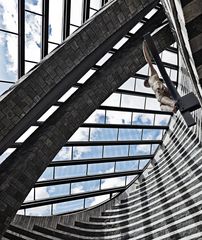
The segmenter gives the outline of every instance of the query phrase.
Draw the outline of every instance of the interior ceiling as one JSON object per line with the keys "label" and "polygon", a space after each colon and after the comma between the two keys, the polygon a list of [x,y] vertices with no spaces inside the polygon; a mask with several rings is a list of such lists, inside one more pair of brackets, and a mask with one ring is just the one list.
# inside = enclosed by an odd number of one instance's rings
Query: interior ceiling
{"label": "interior ceiling", "polygon": [[[144,81],[148,76],[148,66],[146,65],[130,78],[95,111],[72,136],[67,143],[58,153],[32,189],[18,213],[29,215],[48,215],[61,214],[93,206],[124,190],[130,182],[141,174],[145,166],[153,156],[168,127],[171,114],[161,111],[152,91],[144,86]],[[0,47],[3,57],[3,65],[6,69],[1,68],[0,89],[2,93],[12,85],[16,80],[33,67],[45,56],[61,43],[66,37],[72,33],[90,17],[98,11],[108,1],[88,0],[79,0],[75,1],[65,0],[52,0],[48,1],[42,0],[20,0],[4,1],[0,0],[1,17],[0,34],[1,43]],[[31,127],[18,139],[14,145],[6,150],[0,157],[1,163],[17,148],[21,146],[28,137],[81,86],[99,69],[103,66],[106,61],[132,36],[159,11],[162,11],[160,3],[150,11],[142,20],[101,59],[62,97]],[[177,85],[177,68],[178,61],[176,44],[174,44],[160,54],[161,58],[172,81]]]}

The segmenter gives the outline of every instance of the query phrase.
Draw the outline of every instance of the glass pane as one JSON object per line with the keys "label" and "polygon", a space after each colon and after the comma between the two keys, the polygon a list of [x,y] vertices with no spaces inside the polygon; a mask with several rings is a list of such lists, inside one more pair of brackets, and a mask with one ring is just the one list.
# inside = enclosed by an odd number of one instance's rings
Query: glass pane
{"label": "glass pane", "polygon": [[130,112],[114,111],[107,111],[106,114],[106,123],[111,124],[131,124],[131,119],[132,113]]}
{"label": "glass pane", "polygon": [[78,0],[76,1],[71,1],[71,6],[70,23],[75,25],[80,26],[82,22],[82,6],[83,0]]}
{"label": "glass pane", "polygon": [[171,69],[171,73],[170,76],[171,80],[176,82],[177,80],[177,70]]}
{"label": "glass pane", "polygon": [[31,189],[31,190],[24,201],[25,202],[34,201],[34,189]]}
{"label": "glass pane", "polygon": [[90,0],[90,7],[98,10],[101,8],[102,1],[100,0]]}
{"label": "glass pane", "polygon": [[54,161],[55,161],[70,160],[71,158],[72,148],[70,147],[63,147],[57,154],[53,160]]}
{"label": "glass pane", "polygon": [[6,0],[0,0],[0,29],[2,29],[18,33],[18,0],[10,0],[4,1]]}
{"label": "glass pane", "polygon": [[125,177],[118,177],[114,178],[110,178],[101,180],[101,189],[105,189],[119,187],[125,186]]}
{"label": "glass pane", "polygon": [[152,99],[154,98],[146,98],[146,105],[145,109],[154,110],[160,110],[158,111],[162,110],[160,108],[160,104],[156,98]]}
{"label": "glass pane", "polygon": [[98,10],[90,9],[89,15],[90,17],[94,15],[97,11]]}
{"label": "glass pane", "polygon": [[89,181],[74,183],[71,184],[71,194],[76,194],[84,192],[91,192],[99,190],[100,184],[100,180],[92,180],[94,181]]}
{"label": "glass pane", "polygon": [[104,157],[116,157],[127,156],[128,154],[128,145],[118,145],[116,146],[104,146]]}
{"label": "glass pane", "polygon": [[11,81],[13,82],[17,80],[17,75],[18,53],[17,48],[18,50],[18,38],[16,35],[2,32],[0,31],[0,76],[0,80],[6,80]]}
{"label": "glass pane", "polygon": [[17,143],[23,142],[35,131],[37,131],[35,130],[39,127],[37,126],[31,126],[21,137],[16,140]]}
{"label": "glass pane", "polygon": [[68,178],[73,177],[82,176],[86,175],[86,165],[76,165],[74,166],[69,166],[55,167],[55,176],[56,180],[58,178]]}
{"label": "glass pane", "polygon": [[53,167],[47,167],[46,169],[38,180],[39,181],[43,181],[53,179]]}
{"label": "glass pane", "polygon": [[38,121],[42,121],[42,122],[47,120],[58,108],[58,106],[53,106],[49,108],[38,120]]}
{"label": "glass pane", "polygon": [[104,55],[96,64],[96,65],[101,66],[113,55],[110,53],[108,53]]}
{"label": "glass pane", "polygon": [[143,23],[137,23],[130,31],[130,33],[134,34],[135,33],[143,26]]}
{"label": "glass pane", "polygon": [[129,176],[125,177],[127,178],[127,180],[126,184],[128,184],[137,176],[131,175],[133,176]]}
{"label": "glass pane", "polygon": [[53,0],[49,1],[49,41],[55,42],[57,43],[61,43],[62,39],[62,26],[63,8],[63,0]]}
{"label": "glass pane", "polygon": [[26,215],[33,216],[50,216],[51,214],[51,205],[44,205],[46,206],[42,206],[33,208],[29,208],[25,209],[25,211]]}
{"label": "glass pane", "polygon": [[25,73],[29,72],[36,64],[34,63],[26,62],[25,60]]}
{"label": "glass pane", "polygon": [[2,163],[10,154],[16,150],[16,148],[8,148],[7,150],[0,155],[0,163]]}
{"label": "glass pane", "polygon": [[144,129],[143,131],[143,135],[142,139],[145,140],[161,140],[162,138],[162,130],[154,129]]}
{"label": "glass pane", "polygon": [[48,53],[49,53],[55,49],[58,45],[57,44],[49,43],[48,44]]}
{"label": "glass pane", "polygon": [[163,115],[157,114],[155,117],[155,125],[161,125],[165,126],[168,125],[168,124],[170,120],[170,115]]}
{"label": "glass pane", "polygon": [[154,119],[154,114],[138,113],[133,113],[133,115],[132,124],[137,125],[153,125]]}
{"label": "glass pane", "polygon": [[93,141],[113,141],[117,140],[117,137],[118,129],[110,128],[91,128],[90,135],[90,140]]}
{"label": "glass pane", "polygon": [[105,100],[102,104],[102,105],[107,106],[116,106],[116,107],[120,106],[120,96],[122,95],[115,93],[112,94],[112,95]]}
{"label": "glass pane", "polygon": [[[28,10],[38,13],[42,14],[42,0],[25,0],[25,9]],[[52,0],[49,2],[54,1]]]}
{"label": "glass pane", "polygon": [[73,159],[80,159],[97,158],[101,158],[102,156],[102,146],[87,146],[83,147],[73,147]]}
{"label": "glass pane", "polygon": [[112,48],[117,49],[118,49],[124,45],[128,40],[129,39],[125,37],[123,38]]}
{"label": "glass pane", "polygon": [[151,154],[154,154],[157,149],[159,145],[160,144],[152,144],[152,149]]}
{"label": "glass pane", "polygon": [[144,17],[148,19],[152,17],[157,11],[157,9],[153,9]]}
{"label": "glass pane", "polygon": [[78,27],[70,25],[70,35],[78,29]]}
{"label": "glass pane", "polygon": [[89,128],[85,128],[81,127],[83,128],[79,128],[72,136],[69,140],[70,141],[88,141],[89,137]]}
{"label": "glass pane", "polygon": [[80,200],[75,200],[61,203],[53,204],[53,214],[59,214],[63,213],[70,212],[81,209],[84,207],[84,199],[78,199]]}
{"label": "glass pane", "polygon": [[112,163],[104,163],[90,164],[88,167],[88,175],[101,174],[106,173],[110,173],[114,172],[114,162],[110,162]]}
{"label": "glass pane", "polygon": [[150,160],[140,160],[139,169],[143,169]]}
{"label": "glass pane", "polygon": [[0,95],[1,95],[10,88],[13,84],[0,82]]}
{"label": "glass pane", "polygon": [[166,50],[164,52],[163,50],[162,57],[162,61],[165,62],[170,63],[176,65],[177,65],[177,54]]}
{"label": "glass pane", "polygon": [[132,145],[130,146],[130,150],[129,155],[132,156],[147,155],[149,155],[150,154],[151,144],[146,144],[148,145],[144,144],[140,144],[142,145]]}
{"label": "glass pane", "polygon": [[135,86],[134,88],[135,84],[135,78],[131,78],[127,80],[119,89],[130,90],[130,91],[134,91]]}
{"label": "glass pane", "polygon": [[87,79],[88,79],[97,71],[95,70],[90,69],[78,82],[79,83],[83,83],[87,81]]}
{"label": "glass pane", "polygon": [[153,90],[151,89],[153,88],[148,87],[150,88],[145,87],[144,84],[144,80],[142,79],[138,79],[137,77],[136,82],[136,91],[146,93],[150,93],[154,94]]}
{"label": "glass pane", "polygon": [[85,208],[87,208],[101,203],[102,202],[107,201],[105,200],[109,200],[110,196],[108,193],[107,195],[103,195],[94,197],[88,198],[85,199]]}
{"label": "glass pane", "polygon": [[69,89],[58,101],[59,102],[64,102],[79,88],[73,87]]}
{"label": "glass pane", "polygon": [[144,109],[145,99],[144,97],[135,96],[127,95],[123,94],[122,96],[122,100],[121,105],[123,107],[129,108]]}
{"label": "glass pane", "polygon": [[70,191],[70,185],[68,184],[59,184],[61,185],[49,186],[45,187],[41,187],[35,188],[35,192],[36,200],[48,198],[51,198],[56,197],[69,195]]}
{"label": "glass pane", "polygon": [[105,121],[105,111],[103,110],[97,110],[91,114],[89,118],[84,122],[86,123],[104,123]]}
{"label": "glass pane", "polygon": [[140,129],[119,129],[119,135],[118,140],[140,140],[141,138],[142,130]]}
{"label": "glass pane", "polygon": [[138,168],[138,166],[139,160],[135,160],[131,161],[126,161],[116,162],[116,172],[121,171],[128,171],[137,170]]}
{"label": "glass pane", "polygon": [[146,75],[147,76],[149,72],[148,65],[147,63],[145,66],[140,69],[137,73],[139,74]]}
{"label": "glass pane", "polygon": [[25,12],[25,59],[27,60],[36,61],[36,62],[40,61],[41,55],[41,51],[40,53],[41,47],[41,42],[42,24],[42,17],[35,14],[29,13],[30,12]]}

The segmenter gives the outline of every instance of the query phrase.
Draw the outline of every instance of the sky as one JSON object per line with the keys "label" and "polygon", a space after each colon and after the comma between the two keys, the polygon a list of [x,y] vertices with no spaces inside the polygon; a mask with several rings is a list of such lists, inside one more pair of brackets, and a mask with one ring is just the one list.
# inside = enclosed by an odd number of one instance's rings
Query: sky
{"label": "sky", "polygon": [[[5,80],[15,82],[17,79],[17,46],[18,42],[17,31],[18,27],[17,6],[17,0],[0,0],[0,28],[14,33],[6,33],[0,30],[0,80]],[[149,145],[120,145],[114,146],[105,146],[63,147],[54,158],[54,161],[63,160],[97,158],[104,158],[124,156],[133,156],[146,154],[150,154],[151,149]],[[52,167],[47,168],[40,178],[40,181],[53,179],[53,174],[55,179],[77,176],[82,176],[86,174],[97,174],[136,169],[144,167],[148,160],[143,161],[134,161],[116,162],[116,168],[114,162],[110,163],[94,164],[57,167],[54,172]],[[151,139],[162,139],[162,130],[155,130],[123,129],[113,128],[109,129],[93,128],[79,128],[69,141],[96,141],[137,140],[142,138],[146,140]],[[25,56],[26,60],[36,62],[40,61],[41,37],[41,30],[42,18],[39,14],[42,12],[42,0],[25,0],[25,9],[38,13],[37,15],[26,11],[25,18]],[[130,112],[96,110],[86,121],[86,123],[128,124],[149,125],[167,125],[170,116],[162,115],[145,114]],[[110,106],[141,109],[145,106],[148,109],[160,110],[159,105],[156,99],[146,99],[140,96],[124,95],[115,93],[103,102],[102,106]],[[52,49],[62,42],[62,0],[50,0],[49,41],[55,42],[55,44],[50,45]],[[101,182],[101,189],[105,189],[111,187],[124,186],[126,182],[125,177],[121,177],[75,183],[71,187],[71,194],[98,190]],[[35,195],[36,199],[41,199],[70,194],[70,184],[44,187],[35,189],[35,194],[33,188],[25,201],[32,201]],[[145,89],[142,79],[136,79],[131,77],[119,88],[122,89],[151,93],[151,89]],[[53,213],[58,213],[79,208],[83,205],[83,200],[72,201],[53,205]],[[72,1],[71,19],[71,23],[77,26],[81,26],[81,12],[82,0]],[[51,205],[41,207],[27,210],[26,213],[30,215],[49,215]],[[86,200],[86,206],[92,206],[109,198],[109,194],[90,198]],[[38,127],[32,126],[15,142],[24,142]],[[50,117],[59,107],[53,105],[38,121],[44,121]],[[61,102],[66,101],[78,88],[73,87],[57,101]],[[95,70],[90,70],[78,81],[83,84],[91,75],[95,73]],[[0,163],[16,149],[10,147],[0,157]],[[112,55],[107,53],[104,57],[97,62],[97,65],[103,65]],[[91,0],[91,7],[97,9],[101,6],[99,0]],[[12,85],[0,83],[0,94]],[[124,38],[116,44],[114,48],[119,49],[128,39]],[[162,56],[163,60],[173,61],[173,57],[170,53]],[[148,75],[148,67],[147,65],[138,71],[138,73]],[[35,63],[27,63],[25,65],[27,71],[34,66]],[[135,32],[143,24],[139,24],[130,31]],[[127,179],[127,183],[134,178],[130,175]],[[153,152],[156,147],[155,143],[152,147]],[[171,75],[176,76],[173,71]]]}

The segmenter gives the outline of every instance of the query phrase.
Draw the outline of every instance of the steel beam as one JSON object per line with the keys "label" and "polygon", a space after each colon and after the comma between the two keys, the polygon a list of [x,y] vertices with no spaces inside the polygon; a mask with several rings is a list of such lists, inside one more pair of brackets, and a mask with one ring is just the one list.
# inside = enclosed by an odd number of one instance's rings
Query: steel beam
{"label": "steel beam", "polygon": [[91,197],[95,197],[98,196],[113,193],[125,191],[126,187],[119,187],[117,188],[102,190],[101,190],[90,192],[82,193],[78,193],[74,195],[70,195],[59,197],[49,199],[39,200],[32,202],[28,203],[23,203],[20,209],[30,208],[34,207],[43,206],[45,205],[59,203],[74,200]]}

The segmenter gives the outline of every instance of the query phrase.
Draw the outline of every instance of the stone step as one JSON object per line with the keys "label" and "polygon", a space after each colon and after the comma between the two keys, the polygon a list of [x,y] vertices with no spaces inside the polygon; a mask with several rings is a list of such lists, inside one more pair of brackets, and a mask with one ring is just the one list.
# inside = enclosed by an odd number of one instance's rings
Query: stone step
{"label": "stone step", "polygon": [[56,239],[52,237],[33,230],[29,230],[19,226],[12,224],[9,226],[9,230],[11,230],[11,231],[19,234],[30,238],[33,239],[48,240],[54,240]]}
{"label": "stone step", "polygon": [[12,231],[8,229],[5,233],[4,236],[6,239],[13,240],[33,240],[33,238],[30,238],[26,236],[24,236],[18,233]]}
{"label": "stone step", "polygon": [[36,231],[46,235],[54,237],[51,239],[58,239],[73,240],[68,234],[68,233],[65,232],[60,230],[47,227],[43,227],[36,225],[35,225],[33,229]]}

